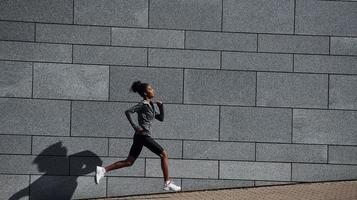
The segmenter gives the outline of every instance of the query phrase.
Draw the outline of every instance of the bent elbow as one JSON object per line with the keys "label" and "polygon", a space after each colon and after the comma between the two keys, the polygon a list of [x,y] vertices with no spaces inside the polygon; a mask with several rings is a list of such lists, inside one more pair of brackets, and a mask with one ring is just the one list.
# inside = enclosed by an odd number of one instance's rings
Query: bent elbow
{"label": "bent elbow", "polygon": [[128,118],[132,116],[130,116],[131,114],[130,115],[131,112],[127,110],[124,112],[125,114]]}
{"label": "bent elbow", "polygon": [[160,121],[163,122],[164,120],[165,119],[161,116],[159,115],[156,115],[155,118]]}

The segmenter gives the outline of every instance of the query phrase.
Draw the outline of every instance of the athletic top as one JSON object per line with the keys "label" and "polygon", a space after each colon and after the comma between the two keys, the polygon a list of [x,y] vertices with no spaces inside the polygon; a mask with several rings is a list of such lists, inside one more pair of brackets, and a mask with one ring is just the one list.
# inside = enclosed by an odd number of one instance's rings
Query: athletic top
{"label": "athletic top", "polygon": [[[151,136],[151,123],[155,117],[158,121],[163,121],[164,117],[164,113],[163,106],[159,106],[160,113],[156,112],[154,104],[144,99],[135,105],[131,107],[125,111],[126,117],[128,118],[129,122],[134,129],[136,130],[141,127],[145,130],[140,133],[142,135],[147,135]],[[136,112],[137,113],[138,121],[138,125],[134,123],[130,115]]]}

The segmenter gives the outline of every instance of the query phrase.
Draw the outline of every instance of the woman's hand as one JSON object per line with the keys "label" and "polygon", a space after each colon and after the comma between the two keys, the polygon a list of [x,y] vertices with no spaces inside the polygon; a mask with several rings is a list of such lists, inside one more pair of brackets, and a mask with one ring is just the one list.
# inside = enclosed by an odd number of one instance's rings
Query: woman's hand
{"label": "woman's hand", "polygon": [[162,101],[156,101],[157,106],[160,106],[158,107],[162,106],[163,102],[162,104]]}

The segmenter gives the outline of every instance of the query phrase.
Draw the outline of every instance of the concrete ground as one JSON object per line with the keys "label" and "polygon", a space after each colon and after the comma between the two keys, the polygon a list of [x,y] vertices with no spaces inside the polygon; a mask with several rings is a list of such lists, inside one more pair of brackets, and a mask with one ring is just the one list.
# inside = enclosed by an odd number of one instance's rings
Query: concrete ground
{"label": "concrete ground", "polygon": [[313,183],[304,183],[289,185],[262,186],[258,187],[229,189],[222,189],[201,191],[187,192],[169,193],[145,195],[130,196],[115,198],[95,199],[98,200],[139,200],[148,199],[155,200],[153,199],[162,200],[200,200],[204,199],[213,200],[282,200],[357,200],[357,179],[352,181],[325,182]]}

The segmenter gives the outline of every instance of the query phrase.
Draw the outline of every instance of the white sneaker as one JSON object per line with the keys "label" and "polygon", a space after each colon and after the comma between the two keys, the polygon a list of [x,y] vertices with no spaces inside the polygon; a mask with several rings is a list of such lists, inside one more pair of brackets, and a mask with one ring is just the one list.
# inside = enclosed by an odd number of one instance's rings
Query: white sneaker
{"label": "white sneaker", "polygon": [[181,189],[182,188],[174,184],[174,182],[170,180],[168,184],[165,183],[163,189],[164,190],[168,191],[171,190],[176,191],[180,191]]}
{"label": "white sneaker", "polygon": [[97,166],[96,168],[96,172],[95,179],[96,184],[99,184],[100,179],[104,177],[105,173],[106,172],[104,167]]}

